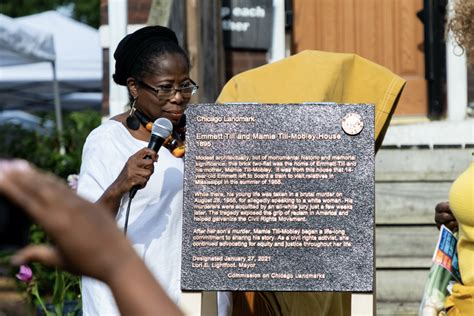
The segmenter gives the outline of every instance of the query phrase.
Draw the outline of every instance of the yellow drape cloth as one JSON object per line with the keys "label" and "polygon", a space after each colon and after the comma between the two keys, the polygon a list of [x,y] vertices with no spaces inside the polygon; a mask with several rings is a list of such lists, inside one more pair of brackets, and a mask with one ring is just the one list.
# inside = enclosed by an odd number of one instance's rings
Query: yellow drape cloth
{"label": "yellow drape cloth", "polygon": [[366,59],[354,54],[334,53],[318,51],[304,51],[300,53],[271,64],[266,65],[244,72],[235,76],[225,85],[218,98],[217,103],[247,102],[270,103],[334,102],[339,103],[371,103],[375,105],[375,133],[377,148],[380,145],[392,114],[405,83],[405,81],[387,69]]}
{"label": "yellow drape cloth", "polygon": [[445,304],[447,311],[447,316],[466,316],[473,315],[474,311],[474,286],[465,286],[457,283],[453,286],[453,290],[451,295],[447,297]]}
{"label": "yellow drape cloth", "polygon": [[459,267],[463,284],[455,284],[451,295],[447,297],[445,304],[448,316],[469,315],[474,315],[474,162],[471,162],[469,168],[465,171],[456,179],[451,188],[449,198],[450,207],[458,222],[459,230],[457,247]]}
{"label": "yellow drape cloth", "polygon": [[[449,197],[449,201],[450,207],[458,223],[459,229],[457,248],[459,265],[462,281],[464,285],[474,287],[474,162],[472,162],[467,170],[464,171],[455,181],[451,187]],[[474,315],[474,304],[473,307],[472,305]]]}
{"label": "yellow drape cloth", "polygon": [[[371,103],[375,105],[375,128],[376,148],[380,147],[384,134],[404,86],[405,81],[385,68],[355,54],[334,53],[317,51],[305,51],[277,62],[244,72],[235,76],[226,84],[217,100],[218,103],[246,102],[271,103],[335,102],[340,103]],[[266,315],[290,316],[323,315],[350,315],[351,303],[350,293],[334,292],[258,292],[259,302],[264,302],[262,307],[267,310]]]}

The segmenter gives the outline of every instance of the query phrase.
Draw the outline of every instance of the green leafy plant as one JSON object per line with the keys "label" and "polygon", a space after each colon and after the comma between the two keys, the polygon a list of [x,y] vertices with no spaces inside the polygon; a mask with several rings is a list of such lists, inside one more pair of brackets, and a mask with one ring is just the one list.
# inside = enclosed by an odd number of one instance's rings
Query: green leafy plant
{"label": "green leafy plant", "polygon": [[[0,158],[19,158],[26,159],[40,168],[51,172],[64,179],[68,178],[74,184],[75,174],[79,173],[83,145],[87,136],[101,121],[100,113],[91,111],[65,113],[63,120],[65,128],[63,139],[66,151],[64,155],[60,154],[58,137],[55,129],[51,130],[47,123],[53,116],[49,113],[42,115],[43,122],[38,130],[24,129],[17,125],[6,124],[0,126]],[[65,302],[70,301],[80,302],[80,281],[79,277],[57,269],[52,269],[37,263],[32,263],[31,268],[34,278],[28,283],[19,282],[19,287],[28,293],[28,299],[34,306],[40,306],[46,316],[56,315],[54,316],[64,315]],[[35,244],[50,243],[45,233],[38,225],[32,225],[30,229],[30,243]],[[6,254],[0,254],[0,261],[6,262]]]}
{"label": "green leafy plant", "polygon": [[64,128],[63,141],[66,151],[64,155],[60,154],[59,147],[59,143],[56,129],[48,128],[46,122],[54,117],[52,113],[42,114],[43,120],[41,131],[31,130],[22,128],[18,125],[10,124],[0,125],[0,157],[7,158],[19,158],[26,159],[40,168],[51,172],[65,179],[70,174],[77,174],[80,168],[82,148],[86,138],[92,129],[98,126],[101,121],[101,117],[100,113],[93,111],[84,111],[65,113],[63,122]]}
{"label": "green leafy plant", "polygon": [[[78,292],[80,282],[78,277],[57,269],[54,272],[54,283],[52,295],[48,297],[45,297],[40,290],[40,283],[38,278],[33,273],[32,269],[26,265],[22,265],[19,271],[16,275],[17,279],[21,281],[25,290],[34,300],[36,306],[39,306],[43,314],[47,316],[74,315],[80,310],[81,306],[80,300],[76,296],[73,300],[67,295],[73,292]],[[74,306],[68,310],[65,307],[65,303],[69,301],[74,302]],[[75,287],[77,291],[73,291]]]}

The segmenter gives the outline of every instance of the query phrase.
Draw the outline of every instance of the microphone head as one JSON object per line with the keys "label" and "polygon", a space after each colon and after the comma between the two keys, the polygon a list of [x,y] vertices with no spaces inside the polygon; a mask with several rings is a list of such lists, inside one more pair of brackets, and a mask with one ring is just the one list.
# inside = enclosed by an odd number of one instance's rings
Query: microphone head
{"label": "microphone head", "polygon": [[152,129],[152,134],[160,137],[164,139],[165,139],[171,134],[173,130],[173,126],[170,120],[169,120],[165,118],[159,118],[154,121],[154,123]]}

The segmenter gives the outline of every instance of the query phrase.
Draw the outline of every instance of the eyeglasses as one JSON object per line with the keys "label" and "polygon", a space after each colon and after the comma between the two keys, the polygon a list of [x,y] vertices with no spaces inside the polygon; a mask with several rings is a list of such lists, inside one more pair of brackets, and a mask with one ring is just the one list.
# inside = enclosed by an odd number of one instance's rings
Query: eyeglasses
{"label": "eyeglasses", "polygon": [[181,86],[177,88],[170,86],[158,86],[158,88],[155,88],[144,82],[140,80],[136,80],[139,84],[153,92],[158,99],[162,100],[166,100],[172,98],[177,92],[181,92],[182,97],[186,99],[191,97],[198,90],[199,86],[193,81],[190,79]]}

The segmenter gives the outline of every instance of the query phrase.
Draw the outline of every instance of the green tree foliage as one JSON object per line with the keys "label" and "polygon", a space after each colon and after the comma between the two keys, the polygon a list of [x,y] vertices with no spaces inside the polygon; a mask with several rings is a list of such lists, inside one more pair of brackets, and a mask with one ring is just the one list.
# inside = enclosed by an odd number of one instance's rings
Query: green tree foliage
{"label": "green tree foliage", "polygon": [[70,2],[74,2],[73,17],[77,20],[90,25],[96,28],[100,27],[100,0],[76,0]]}
{"label": "green tree foliage", "polygon": [[26,159],[40,168],[51,172],[65,179],[70,174],[78,174],[81,162],[82,148],[86,138],[92,129],[96,127],[100,124],[101,118],[100,113],[93,111],[83,111],[66,113],[64,117],[64,124],[65,128],[63,138],[66,151],[65,155],[59,154],[59,144],[56,130],[53,130],[48,133],[40,133],[35,131],[22,129],[20,126],[12,124],[0,125],[0,158],[19,158]]}
{"label": "green tree foliage", "polygon": [[18,17],[32,14],[49,10],[53,10],[62,5],[64,5],[71,1],[68,0],[7,0],[3,1],[0,1],[0,13],[13,17]]}
{"label": "green tree foliage", "polygon": [[58,7],[72,5],[73,10],[72,14],[74,18],[80,21],[96,28],[100,27],[100,0],[0,0],[0,13],[4,14],[11,17],[17,17],[39,13],[44,11],[57,9]]}

